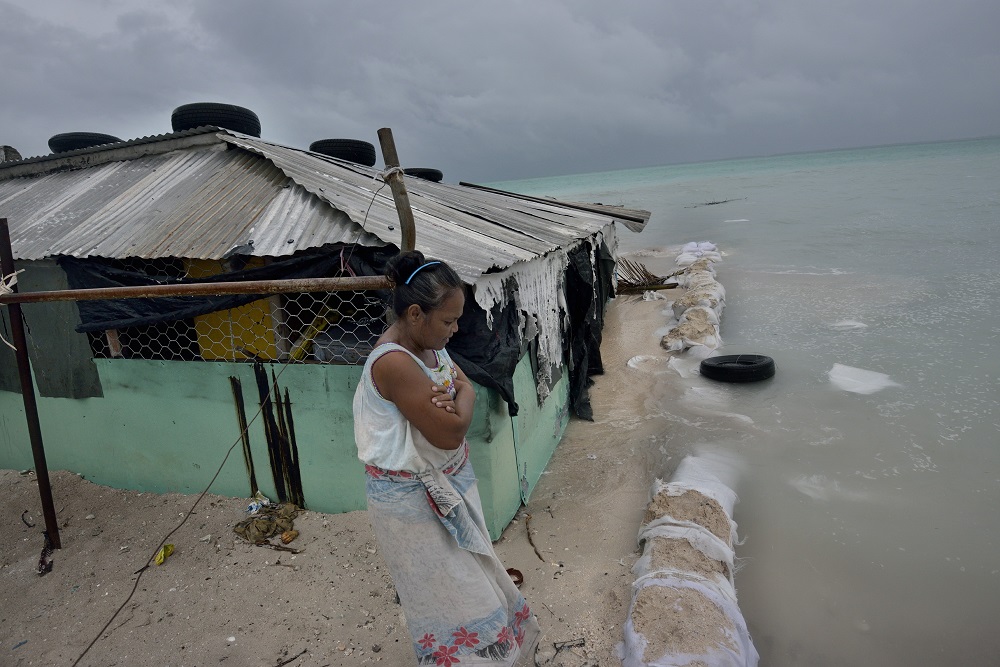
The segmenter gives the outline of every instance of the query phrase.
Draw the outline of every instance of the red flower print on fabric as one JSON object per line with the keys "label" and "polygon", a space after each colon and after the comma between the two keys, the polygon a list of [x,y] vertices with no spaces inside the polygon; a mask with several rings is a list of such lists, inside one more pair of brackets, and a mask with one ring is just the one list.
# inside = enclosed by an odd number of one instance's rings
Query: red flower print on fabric
{"label": "red flower print on fabric", "polygon": [[515,613],[515,618],[518,625],[522,622],[526,620],[531,617],[531,611],[526,603],[522,608]]}
{"label": "red flower print on fabric", "polygon": [[449,647],[444,645],[439,645],[438,649],[432,656],[436,660],[435,664],[439,666],[451,667],[451,665],[459,663],[460,659],[458,657],[454,657],[459,649],[459,645]]}
{"label": "red flower print on fabric", "polygon": [[453,633],[455,639],[452,643],[456,646],[466,646],[471,648],[480,643],[477,632],[469,632],[462,626],[459,630]]}
{"label": "red flower print on fabric", "polygon": [[519,627],[517,633],[516,642],[519,647],[522,646],[525,637],[525,633],[523,629]]}
{"label": "red flower print on fabric", "polygon": [[514,640],[514,636],[510,628],[505,625],[498,634],[497,642],[502,643],[510,644]]}
{"label": "red flower print on fabric", "polygon": [[428,649],[432,647],[435,643],[435,639],[433,634],[426,633],[418,642],[423,649]]}

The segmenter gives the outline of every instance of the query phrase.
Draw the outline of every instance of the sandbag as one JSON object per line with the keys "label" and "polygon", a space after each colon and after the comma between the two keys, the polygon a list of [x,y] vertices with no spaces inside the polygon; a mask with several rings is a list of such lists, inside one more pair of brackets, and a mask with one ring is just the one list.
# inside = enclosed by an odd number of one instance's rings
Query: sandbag
{"label": "sandbag", "polygon": [[678,667],[692,665],[711,667],[755,667],[759,660],[738,604],[734,583],[734,550],[736,524],[731,518],[737,495],[713,472],[710,462],[690,455],[682,461],[669,483],[657,480],[639,534],[643,554],[633,567],[635,578],[623,642],[618,649],[624,667]]}

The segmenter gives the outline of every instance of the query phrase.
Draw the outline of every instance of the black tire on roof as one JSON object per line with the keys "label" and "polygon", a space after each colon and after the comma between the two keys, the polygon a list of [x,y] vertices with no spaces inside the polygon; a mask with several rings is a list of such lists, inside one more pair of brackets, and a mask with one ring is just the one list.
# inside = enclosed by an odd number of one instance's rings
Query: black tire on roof
{"label": "black tire on roof", "polygon": [[59,153],[102,145],[121,142],[121,139],[112,135],[99,133],[81,132],[71,132],[69,133],[63,133],[52,136],[48,141],[48,146],[53,153]]}
{"label": "black tire on roof", "polygon": [[726,382],[751,382],[767,379],[775,375],[776,369],[773,359],[767,356],[752,354],[742,354],[738,355],[725,355],[706,358],[700,364],[701,375],[714,380]]}
{"label": "black tire on roof", "polygon": [[174,110],[171,115],[171,122],[173,131],[178,132],[205,126],[215,126],[256,137],[261,137],[261,125],[258,117],[252,110],[239,106],[221,103],[205,102],[181,105]]}
{"label": "black tire on roof", "polygon": [[376,159],[376,153],[374,145],[363,140],[347,139],[324,139],[315,141],[310,144],[309,150],[318,153],[371,167],[375,165]]}
{"label": "black tire on roof", "polygon": [[410,168],[404,168],[404,174],[435,182],[440,182],[443,177],[443,173],[439,170],[431,168],[425,168],[414,167]]}
{"label": "black tire on roof", "polygon": [[13,161],[17,161],[22,159],[21,154],[14,147],[7,145],[0,145],[0,162]]}

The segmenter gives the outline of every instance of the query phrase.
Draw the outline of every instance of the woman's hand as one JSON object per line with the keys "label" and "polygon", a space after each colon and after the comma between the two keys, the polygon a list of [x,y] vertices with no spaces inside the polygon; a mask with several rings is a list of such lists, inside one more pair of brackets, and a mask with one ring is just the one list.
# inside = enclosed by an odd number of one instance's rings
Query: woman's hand
{"label": "woman's hand", "polygon": [[474,389],[470,382],[457,378],[454,381],[455,394],[454,397],[446,387],[439,385],[435,385],[431,388],[434,394],[431,398],[432,403],[437,407],[444,409],[451,413],[456,413],[456,401],[459,391],[470,391],[474,393]]}
{"label": "woman's hand", "polygon": [[455,399],[446,388],[439,385],[435,385],[431,388],[434,393],[431,398],[432,403],[437,407],[446,410],[447,412],[454,413],[456,412],[455,405]]}
{"label": "woman's hand", "polygon": [[413,358],[402,352],[392,352],[382,356],[373,364],[372,375],[374,383],[383,397],[395,404],[406,419],[437,448],[452,450],[462,445],[471,423],[474,409],[475,393],[473,385],[459,372],[454,380],[455,396],[451,396],[442,384],[434,384]]}

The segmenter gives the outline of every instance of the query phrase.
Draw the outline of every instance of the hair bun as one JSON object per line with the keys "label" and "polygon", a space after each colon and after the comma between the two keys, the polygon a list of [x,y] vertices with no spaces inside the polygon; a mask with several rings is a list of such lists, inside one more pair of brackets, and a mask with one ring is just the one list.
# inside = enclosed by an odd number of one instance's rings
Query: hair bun
{"label": "hair bun", "polygon": [[394,284],[398,285],[403,284],[408,277],[418,268],[426,262],[424,256],[421,251],[413,250],[412,251],[402,252],[389,259],[386,265],[385,274]]}

